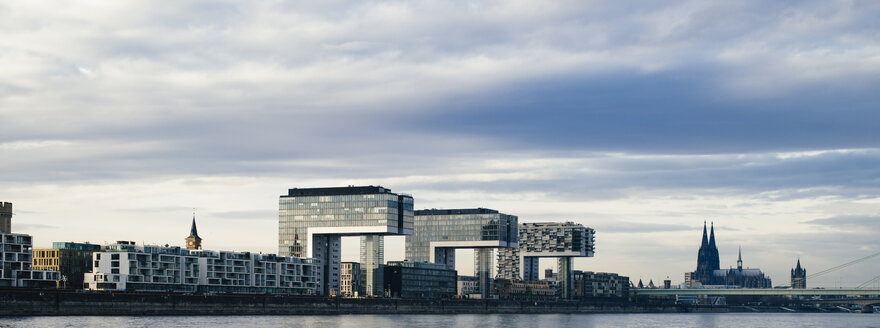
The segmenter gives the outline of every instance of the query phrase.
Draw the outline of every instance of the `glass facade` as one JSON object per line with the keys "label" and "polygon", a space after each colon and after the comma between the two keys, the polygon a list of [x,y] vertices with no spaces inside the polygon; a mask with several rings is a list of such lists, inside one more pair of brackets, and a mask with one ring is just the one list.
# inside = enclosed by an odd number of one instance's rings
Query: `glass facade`
{"label": "glass facade", "polygon": [[390,263],[384,268],[385,274],[385,289],[389,291],[390,296],[404,298],[425,298],[430,299],[451,298],[456,294],[457,288],[457,272],[444,265],[425,263],[417,263],[406,261],[395,261]]}
{"label": "glass facade", "polygon": [[[468,248],[491,247],[486,243],[467,243],[469,242],[496,241],[494,247],[516,247],[518,238],[517,231],[517,217],[513,215],[502,214],[495,210],[480,208],[476,209],[440,210],[435,209],[415,211],[414,233],[406,238],[406,259],[415,262],[430,262],[432,253],[431,244],[440,245],[451,245],[450,248]],[[435,262],[441,262],[437,257],[435,253]]]}
{"label": "glass facade", "polygon": [[[340,276],[341,236],[372,236],[413,234],[413,199],[410,195],[392,193],[389,189],[378,186],[351,186],[345,187],[289,189],[288,194],[280,196],[279,205],[279,254],[283,256],[313,257],[323,272],[318,275],[319,285],[324,286],[319,294],[328,295],[340,292]],[[381,269],[382,253],[381,237],[377,240],[368,240],[377,248],[367,260],[362,257],[361,270],[376,272]],[[381,279],[381,273],[376,275],[368,273],[366,278]],[[381,280],[379,280],[377,290],[381,293]]]}

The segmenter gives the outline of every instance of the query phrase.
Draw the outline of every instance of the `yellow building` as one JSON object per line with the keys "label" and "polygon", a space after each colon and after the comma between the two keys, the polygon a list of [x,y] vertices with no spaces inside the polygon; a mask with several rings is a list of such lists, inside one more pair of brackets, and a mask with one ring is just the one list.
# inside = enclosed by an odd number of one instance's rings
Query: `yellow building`
{"label": "yellow building", "polygon": [[52,270],[61,272],[60,280],[57,283],[58,287],[73,288],[78,289],[83,288],[83,284],[84,274],[92,270],[92,253],[100,250],[100,246],[86,243],[56,242],[51,249],[34,249],[33,254],[31,267],[35,270]]}

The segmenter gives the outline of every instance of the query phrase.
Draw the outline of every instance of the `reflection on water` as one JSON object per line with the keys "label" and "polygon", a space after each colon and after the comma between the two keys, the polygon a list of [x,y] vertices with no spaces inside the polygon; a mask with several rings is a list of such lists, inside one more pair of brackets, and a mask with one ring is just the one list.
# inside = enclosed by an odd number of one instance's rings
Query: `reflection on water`
{"label": "reflection on water", "polygon": [[34,317],[0,318],[0,327],[195,327],[293,327],[316,328],[334,327],[353,328],[386,328],[393,327],[426,328],[478,327],[483,328],[501,327],[506,328],[583,327],[693,327],[697,328],[724,327],[880,327],[880,314],[809,314],[805,313],[793,314],[773,313],[761,314],[738,313],[734,314],[606,314],[484,315],[375,315],[301,316],[137,316],[115,317]]}

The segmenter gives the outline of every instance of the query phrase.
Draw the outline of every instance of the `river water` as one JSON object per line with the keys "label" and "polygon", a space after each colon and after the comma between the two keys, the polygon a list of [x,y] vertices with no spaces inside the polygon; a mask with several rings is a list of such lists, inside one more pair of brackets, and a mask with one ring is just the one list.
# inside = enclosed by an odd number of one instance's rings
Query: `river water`
{"label": "river water", "polygon": [[836,313],[821,314],[799,313],[788,314],[784,313],[732,313],[728,314],[585,314],[497,315],[337,315],[315,316],[127,316],[117,317],[109,316],[55,317],[20,317],[0,318],[0,327],[213,327],[301,327],[316,328],[337,327],[360,328],[388,328],[393,327],[424,328],[491,327],[516,328],[595,327],[696,327],[702,328],[721,327],[727,328],[736,327],[880,327],[880,314]]}

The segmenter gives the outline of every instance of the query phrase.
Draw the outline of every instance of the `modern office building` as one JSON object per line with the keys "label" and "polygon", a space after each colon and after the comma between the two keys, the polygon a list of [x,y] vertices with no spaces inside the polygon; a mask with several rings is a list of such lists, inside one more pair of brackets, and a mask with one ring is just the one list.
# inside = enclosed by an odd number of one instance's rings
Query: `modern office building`
{"label": "modern office building", "polygon": [[289,189],[287,195],[280,196],[279,205],[279,254],[283,256],[306,257],[314,259],[319,271],[318,275],[319,295],[331,295],[340,291],[341,236],[361,236],[361,266],[364,296],[381,296],[383,292],[384,235],[411,235],[413,231],[413,196],[392,193],[389,189],[378,186],[344,187]]}
{"label": "modern office building", "polygon": [[477,208],[473,209],[432,209],[415,211],[414,230],[412,235],[406,237],[406,258],[411,262],[425,262],[443,264],[453,269],[455,268],[455,249],[475,249],[475,269],[482,298],[488,297],[491,287],[492,251],[496,248],[514,248],[518,246],[517,217],[513,215],[504,214],[492,209]]}
{"label": "modern office building", "polygon": [[435,299],[450,298],[457,294],[457,272],[444,264],[404,261],[391,261],[384,267],[385,287],[391,297],[402,298],[412,298]]}
{"label": "modern office building", "polygon": [[103,247],[102,251],[93,253],[93,270],[85,275],[84,283],[91,290],[120,291],[170,291],[193,292],[258,293],[311,295],[318,289],[315,266],[311,259],[284,257],[273,254],[260,254],[245,252],[211,251],[201,250],[192,251],[179,247],[168,247],[149,245],[138,245],[130,241],[120,241]]}
{"label": "modern office building", "polygon": [[740,249],[736,268],[720,269],[720,261],[714,235],[714,223],[712,224],[710,232],[707,238],[706,222],[704,225],[701,245],[698,252],[697,267],[695,271],[685,274],[685,284],[689,287],[716,286],[721,286],[749,288],[772,288],[772,282],[770,278],[765,276],[761,269],[743,268],[742,253]]}
{"label": "modern office building", "polygon": [[341,262],[340,285],[340,295],[344,297],[356,297],[359,295],[361,282],[361,273],[360,264],[357,262]]}
{"label": "modern office building", "polygon": [[628,277],[620,276],[615,273],[607,273],[575,270],[573,273],[573,298],[612,298],[625,299],[629,297],[629,290],[630,282]]}
{"label": "modern office building", "polygon": [[525,281],[502,278],[494,279],[493,287],[495,294],[501,299],[530,300],[538,300],[555,299],[557,296],[557,287],[552,281]]}
{"label": "modern office building", "polygon": [[498,262],[498,277],[515,280],[539,281],[539,257],[554,257],[558,259],[557,272],[557,280],[560,284],[561,298],[571,298],[572,284],[572,257],[594,257],[595,230],[573,222],[542,222],[540,223],[524,223],[519,225],[519,248],[499,249]]}
{"label": "modern office building", "polygon": [[791,270],[791,289],[806,289],[806,269],[801,267],[800,260],[798,259],[796,267]]}
{"label": "modern office building", "polygon": [[12,202],[0,202],[0,224],[3,228],[0,234],[0,287],[26,287],[37,288],[56,287],[60,277],[60,272],[52,270],[36,270],[32,268],[33,254],[32,248],[33,240],[30,235],[25,234],[11,233]]}
{"label": "modern office building", "polygon": [[479,293],[478,282],[478,277],[474,276],[463,276],[459,275],[457,282],[457,295],[463,298],[469,298],[471,295]]}
{"label": "modern office building", "polygon": [[11,221],[13,213],[12,210],[12,203],[6,202],[0,202],[0,233],[12,233],[11,225]]}
{"label": "modern office building", "polygon": [[33,249],[32,268],[36,270],[60,271],[60,280],[57,285],[62,288],[80,289],[84,289],[83,280],[85,274],[92,271],[93,259],[92,253],[101,250],[101,246],[96,244],[68,242],[54,242],[51,249]]}

